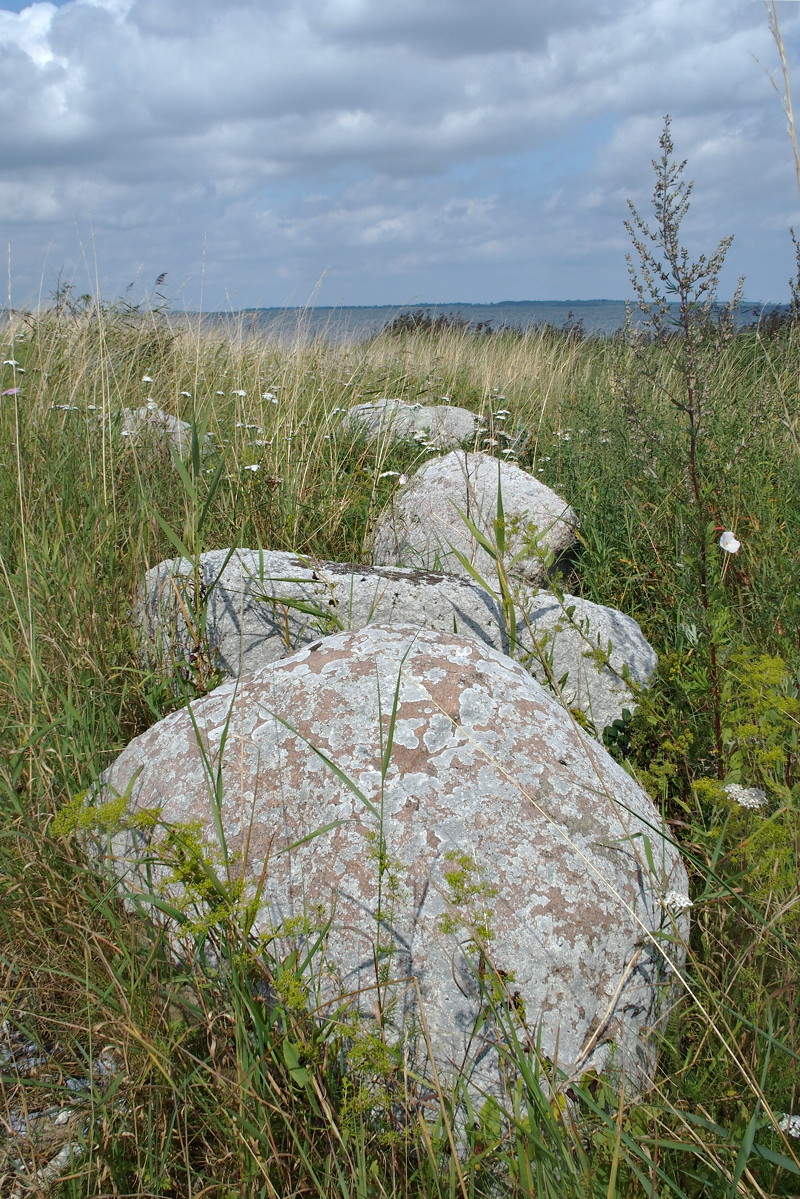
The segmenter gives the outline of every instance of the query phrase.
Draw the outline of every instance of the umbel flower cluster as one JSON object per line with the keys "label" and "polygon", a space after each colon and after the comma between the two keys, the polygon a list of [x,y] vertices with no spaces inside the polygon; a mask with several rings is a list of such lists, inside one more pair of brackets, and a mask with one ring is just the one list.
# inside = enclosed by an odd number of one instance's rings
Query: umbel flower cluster
{"label": "umbel flower cluster", "polygon": [[731,782],[722,789],[739,807],[755,809],[765,806],[767,797],[763,789],[752,787],[745,787]]}

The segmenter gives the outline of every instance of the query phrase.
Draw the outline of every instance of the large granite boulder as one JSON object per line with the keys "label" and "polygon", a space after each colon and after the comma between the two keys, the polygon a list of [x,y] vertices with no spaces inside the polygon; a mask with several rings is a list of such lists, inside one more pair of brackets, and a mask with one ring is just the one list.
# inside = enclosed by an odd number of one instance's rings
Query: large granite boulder
{"label": "large granite boulder", "polygon": [[478,426],[478,418],[470,411],[457,406],[412,404],[393,398],[384,398],[356,405],[346,412],[343,419],[347,425],[358,427],[365,432],[369,440],[414,440],[439,449],[452,449],[474,439]]}
{"label": "large granite boulder", "polygon": [[146,656],[155,663],[192,662],[197,656],[225,675],[251,674],[297,648],[338,629],[353,629],[376,623],[401,623],[472,636],[525,662],[539,681],[554,688],[566,706],[583,711],[599,733],[620,716],[624,709],[636,710],[635,691],[648,683],[658,660],[634,620],[614,609],[566,594],[561,601],[550,592],[520,585],[517,590],[517,644],[511,647],[501,604],[476,583],[450,575],[393,567],[372,567],[313,561],[289,553],[243,549],[205,552],[195,565],[184,559],[165,560],[147,572],[138,614]]}
{"label": "large granite boulder", "polygon": [[[369,1021],[382,1009],[397,1036],[405,1035],[410,1068],[428,1069],[417,996],[441,1077],[465,1076],[478,1091],[499,1092],[497,1012],[516,1023],[518,1038],[555,1062],[570,1078],[610,1068],[635,1088],[649,1081],[653,1064],[652,1030],[657,1026],[685,938],[686,871],[649,797],[597,743],[586,736],[520,664],[474,639],[410,627],[372,626],[324,638],[252,676],[230,682],[165,718],[131,743],[102,777],[96,801],[125,795],[132,813],[159,810],[161,824],[200,830],[244,888],[240,902],[257,904],[251,935],[269,938],[270,953],[300,957],[322,935],[304,978],[317,1011],[331,1015],[345,1002]],[[146,835],[147,823],[115,831],[105,852],[129,899],[138,888],[178,905],[186,902],[182,871],[160,861],[159,826]]]}
{"label": "large granite boulder", "polygon": [[443,571],[467,578],[471,577],[455,551],[467,559],[484,579],[495,582],[494,559],[482,548],[460,514],[466,516],[492,544],[496,544],[495,525],[499,484],[504,514],[506,568],[512,577],[537,586],[545,581],[549,562],[575,545],[576,516],[571,507],[546,485],[517,466],[479,452],[455,451],[427,462],[397,491],[378,521],[373,535],[372,560],[375,565],[396,565]]}

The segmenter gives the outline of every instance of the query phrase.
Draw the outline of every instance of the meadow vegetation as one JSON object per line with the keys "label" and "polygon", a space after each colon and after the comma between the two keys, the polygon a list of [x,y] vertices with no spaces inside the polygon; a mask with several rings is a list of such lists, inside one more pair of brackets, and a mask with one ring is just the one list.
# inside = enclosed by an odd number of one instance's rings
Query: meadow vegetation
{"label": "meadow vegetation", "polygon": [[[200,328],[191,320],[90,302],[16,318],[4,333],[0,413],[0,1192],[42,1194],[51,1183],[36,1174],[61,1144],[79,1145],[53,1185],[65,1196],[462,1196],[795,1196],[800,1194],[800,748],[800,406],[800,326],[793,320],[735,330],[689,294],[686,326],[673,329],[667,312],[651,335],[602,340],[570,334],[407,327],[359,344],[264,340]],[[660,1041],[656,1084],[642,1096],[615,1092],[610,1080],[588,1077],[561,1099],[551,1064],[522,1049],[509,1012],[500,1011],[514,1077],[507,1110],[463,1111],[469,1097],[457,1087],[426,1092],[389,1039],[346,1018],[324,1025],[308,1014],[307,960],[279,960],[250,938],[235,899],[185,839],[174,865],[191,882],[202,921],[187,922],[185,957],[174,962],[155,923],[126,911],[85,859],[62,814],[135,735],[217,679],[200,668],[180,699],[172,679],[140,663],[130,614],[146,568],[175,553],[175,535],[194,553],[234,545],[296,551],[314,560],[365,561],[368,527],[399,482],[432,453],[423,444],[368,443],[340,421],[343,409],[380,396],[456,403],[486,418],[477,447],[517,462],[565,497],[580,518],[580,554],[558,587],[633,615],[660,656],[657,674],[637,713],[606,735],[610,750],[651,794],[687,859],[693,907],[687,967]],[[165,448],[122,438],[119,413],[148,399],[214,435],[214,452],[178,471]],[[17,1137],[25,1111],[63,1112],[62,1123],[34,1121]],[[226,966],[209,970],[196,946],[212,939]],[[453,874],[467,908],[477,885]],[[726,530],[742,543],[736,554],[719,546]]]}

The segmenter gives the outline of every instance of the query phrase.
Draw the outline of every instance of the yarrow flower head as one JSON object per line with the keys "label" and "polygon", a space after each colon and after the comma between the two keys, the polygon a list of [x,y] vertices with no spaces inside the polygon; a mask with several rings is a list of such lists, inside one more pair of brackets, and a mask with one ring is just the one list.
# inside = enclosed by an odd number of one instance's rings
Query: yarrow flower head
{"label": "yarrow flower head", "polygon": [[785,1114],[779,1119],[778,1126],[781,1131],[794,1138],[800,1138],[800,1115]]}
{"label": "yarrow flower head", "polygon": [[243,466],[243,469],[250,471],[255,473],[260,470],[260,464],[251,464]]}
{"label": "yarrow flower head", "polygon": [[766,794],[762,789],[753,787],[744,787],[738,784],[730,783],[723,788],[724,792],[740,807],[754,809],[764,806],[767,800]]}
{"label": "yarrow flower head", "polygon": [[670,911],[679,914],[694,906],[688,895],[675,891],[668,891],[663,899],[663,906]]}
{"label": "yarrow flower head", "polygon": [[729,553],[734,554],[738,552],[741,546],[740,542],[732,531],[724,531],[719,539],[720,548]]}

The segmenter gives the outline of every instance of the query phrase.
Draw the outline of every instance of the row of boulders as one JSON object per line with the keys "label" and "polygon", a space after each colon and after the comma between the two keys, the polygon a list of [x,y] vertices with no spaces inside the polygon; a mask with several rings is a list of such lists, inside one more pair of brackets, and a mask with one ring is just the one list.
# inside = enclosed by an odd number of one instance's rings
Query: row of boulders
{"label": "row of boulders", "polygon": [[[612,609],[540,589],[555,561],[575,544],[576,516],[565,502],[521,469],[482,454],[457,451],[428,461],[395,495],[373,531],[372,566],[314,562],[292,554],[232,548],[160,563],[147,574],[137,616],[148,656],[174,671],[203,657],[231,679],[134,740],[103,777],[99,795],[127,795],[133,810],[159,808],[163,824],[196,823],[211,843],[224,838],[226,859],[258,909],[253,929],[287,954],[311,943],[325,927],[324,948],[312,960],[314,1002],[330,1014],[346,995],[365,1018],[387,1011],[420,1071],[430,1047],[440,1071],[459,1071],[481,1092],[501,1093],[500,1023],[512,1015],[521,1037],[571,1077],[611,1066],[634,1087],[645,1085],[653,1072],[652,1030],[663,1011],[672,969],[682,964],[685,933],[686,872],[651,800],[574,718],[578,708],[598,732],[634,705],[656,662],[635,621]],[[146,837],[140,829],[116,833],[111,864],[128,890],[162,887],[165,899],[181,902],[181,885],[159,860],[158,831]],[[495,556],[484,547],[505,540],[504,568],[513,586],[513,607],[502,603]],[[416,413],[400,435],[439,428]],[[370,418],[380,434],[388,403]],[[422,1002],[427,1038],[419,1034]]]}

